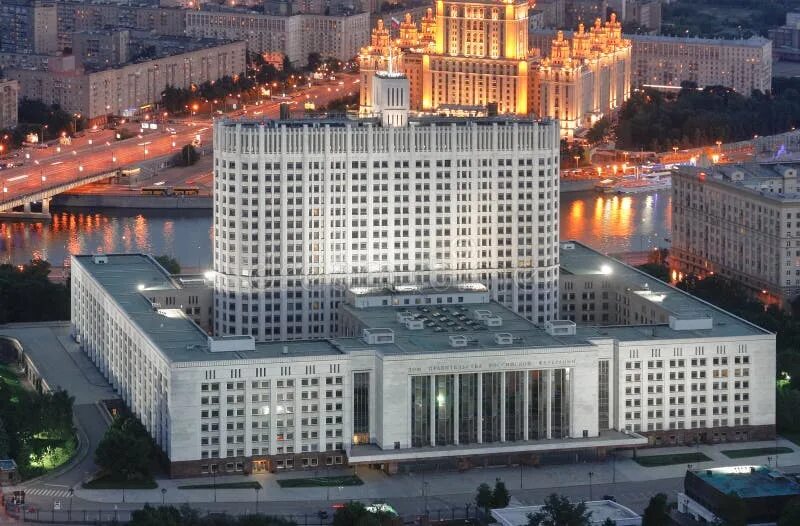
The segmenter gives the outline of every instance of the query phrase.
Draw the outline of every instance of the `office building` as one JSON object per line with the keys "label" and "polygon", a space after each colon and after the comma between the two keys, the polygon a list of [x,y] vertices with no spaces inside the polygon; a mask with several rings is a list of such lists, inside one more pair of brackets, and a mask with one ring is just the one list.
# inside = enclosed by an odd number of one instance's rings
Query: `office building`
{"label": "office building", "polygon": [[[772,68],[772,42],[762,37],[733,40],[689,38],[631,34],[624,37],[632,43],[631,54],[632,69],[631,84],[634,88],[646,86],[669,90],[678,90],[683,81],[694,82],[700,87],[723,85],[748,96],[755,90],[767,91],[771,88]],[[530,35],[530,47],[541,49],[543,54],[549,54],[556,31],[551,30],[535,31]],[[565,33],[565,37],[572,37],[571,33]]]}
{"label": "office building", "polygon": [[798,190],[798,164],[769,162],[765,163],[724,164],[703,168],[683,167],[672,176],[673,199],[672,246],[670,253],[670,264],[678,273],[705,276],[714,274],[731,279],[743,285],[768,303],[786,304],[800,295],[800,242],[795,234],[800,228],[800,194]]}
{"label": "office building", "polygon": [[333,57],[343,61],[352,59],[369,39],[369,13],[361,13],[342,15],[302,14],[287,16],[219,8],[215,10],[186,11],[186,34],[195,37],[246,41],[249,52],[282,52],[294,65],[306,65],[309,53],[316,52],[323,57]]}
{"label": "office building", "polygon": [[784,473],[766,466],[742,465],[687,471],[684,481],[684,492],[678,494],[677,511],[701,523],[711,524],[731,519],[732,510],[730,506],[731,495],[736,495],[741,501],[747,517],[735,517],[747,524],[776,524],[784,508],[800,496],[800,485],[795,476]]}
{"label": "office building", "polygon": [[408,82],[403,76],[383,72],[373,84],[380,117],[354,120],[218,121],[215,125],[214,269],[216,273],[215,334],[251,334],[256,340],[301,339],[334,335],[337,308],[347,287],[389,284],[449,283],[479,281],[489,285],[493,298],[540,324],[554,318],[557,303],[558,183],[559,134],[556,122],[509,117],[474,119],[408,117]]}
{"label": "office building", "polygon": [[786,23],[782,26],[775,28],[769,29],[768,35],[773,47],[773,57],[775,60],[796,61],[800,61],[800,12],[788,12],[786,15]]}
{"label": "office building", "polygon": [[16,127],[18,122],[19,86],[16,80],[4,79],[0,78],[0,129],[8,129]]}
{"label": "office building", "polygon": [[487,1],[453,0],[437,4],[436,11],[430,9],[417,25],[409,15],[400,25],[400,38],[394,41],[380,20],[373,31],[370,46],[363,48],[360,55],[361,85],[361,110],[365,115],[372,112],[370,83],[374,72],[384,68],[391,57],[410,80],[410,108],[415,111],[454,115],[476,115],[490,113],[526,115],[559,118],[563,135],[569,137],[576,129],[589,127],[596,120],[622,104],[630,93],[630,43],[621,37],[621,26],[614,17],[604,24],[597,20],[586,33],[581,28],[573,43],[557,36],[559,52],[540,55],[529,45],[528,2],[521,0],[501,5]]}
{"label": "office building", "polygon": [[36,68],[9,68],[5,70],[6,77],[19,81],[21,96],[41,100],[46,104],[58,104],[69,113],[79,113],[94,122],[101,122],[111,115],[132,116],[160,101],[163,89],[167,86],[185,88],[224,77],[240,74],[245,71],[246,47],[243,42],[223,43],[215,41],[193,39],[185,42],[185,46],[176,48],[169,42],[164,47],[174,53],[138,62],[94,70],[80,65],[73,56],[48,57],[46,69]]}
{"label": "office building", "polygon": [[0,32],[0,52],[15,53],[50,53],[58,50],[57,27],[57,15],[55,3],[49,1],[31,0],[3,0],[0,4],[0,18],[3,22]]}
{"label": "office building", "polygon": [[[433,463],[454,468],[523,462],[531,465],[570,453],[571,458],[598,459],[616,450],[651,445],[762,439],[774,436],[775,406],[774,390],[775,336],[578,243],[561,244],[562,276],[569,276],[560,293],[571,294],[569,283],[581,283],[595,295],[584,302],[611,302],[621,315],[619,325],[584,327],[567,320],[554,320],[538,326],[492,300],[489,290],[479,283],[459,283],[434,288],[408,285],[352,287],[341,304],[336,338],[257,344],[251,336],[208,336],[185,313],[191,296],[150,257],[136,254],[72,257],[72,335],[169,457],[172,476],[307,469],[346,464],[379,467],[392,474],[407,464]],[[638,298],[637,312],[648,319],[634,317],[633,297]]]}

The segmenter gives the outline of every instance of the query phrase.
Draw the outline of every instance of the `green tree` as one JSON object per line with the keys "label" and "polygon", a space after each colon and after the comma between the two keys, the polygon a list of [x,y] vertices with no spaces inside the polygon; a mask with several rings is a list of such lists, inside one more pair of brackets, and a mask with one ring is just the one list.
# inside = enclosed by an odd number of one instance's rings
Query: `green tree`
{"label": "green tree", "polygon": [[611,127],[611,121],[607,117],[603,117],[596,122],[587,133],[586,138],[592,143],[597,143],[603,140],[606,135]]}
{"label": "green tree", "polygon": [[800,499],[795,499],[788,504],[782,511],[776,526],[795,526],[800,525]]}
{"label": "green tree", "polygon": [[164,506],[154,507],[146,503],[143,508],[132,512],[129,526],[182,526],[186,524],[181,513],[177,508],[170,506]]}
{"label": "green tree", "polygon": [[337,509],[333,517],[333,526],[380,526],[382,517],[378,514],[370,513],[361,502],[356,501],[352,501]]}
{"label": "green tree", "polygon": [[169,273],[172,274],[180,274],[181,270],[181,267],[178,261],[174,258],[168,255],[161,255],[153,258]]}
{"label": "green tree", "polygon": [[0,459],[6,459],[10,458],[10,445],[11,447],[10,439],[5,427],[4,423],[2,419],[0,419]]}
{"label": "green tree", "polygon": [[149,464],[152,451],[152,443],[143,426],[134,417],[117,417],[107,431],[98,446],[95,453],[95,463],[115,479],[128,480],[149,477]]}
{"label": "green tree", "polygon": [[36,259],[21,267],[8,264],[0,264],[0,324],[11,322],[30,322],[60,320],[68,320],[70,313],[70,297],[68,284],[55,283],[49,279],[51,265],[46,261]]}
{"label": "green tree", "polygon": [[659,280],[669,283],[670,279],[670,272],[668,267],[662,264],[650,263],[646,263],[635,267]]}
{"label": "green tree", "polygon": [[505,484],[501,479],[497,479],[495,485],[492,496],[492,508],[503,508],[507,507],[510,501],[510,494]]}
{"label": "green tree", "polygon": [[307,61],[307,69],[311,71],[316,70],[322,63],[322,58],[320,53],[316,52],[312,52],[308,54]]}
{"label": "green tree", "polygon": [[528,526],[589,526],[590,522],[591,512],[587,510],[586,504],[583,502],[576,504],[572,504],[567,497],[561,496],[554,493],[547,497],[541,510],[536,513],[532,513],[528,515]]}
{"label": "green tree", "polygon": [[651,498],[648,505],[645,510],[642,520],[642,526],[666,526],[671,523],[668,513],[668,504],[666,495],[662,493],[658,493]]}
{"label": "green tree", "polygon": [[188,144],[182,147],[181,154],[181,161],[184,166],[189,166],[193,165],[197,162],[198,158],[197,152],[195,146],[191,144]]}
{"label": "green tree", "polygon": [[482,508],[487,515],[493,504],[494,498],[492,491],[489,485],[485,483],[481,483],[477,490],[477,493],[474,500],[476,504],[479,508]]}

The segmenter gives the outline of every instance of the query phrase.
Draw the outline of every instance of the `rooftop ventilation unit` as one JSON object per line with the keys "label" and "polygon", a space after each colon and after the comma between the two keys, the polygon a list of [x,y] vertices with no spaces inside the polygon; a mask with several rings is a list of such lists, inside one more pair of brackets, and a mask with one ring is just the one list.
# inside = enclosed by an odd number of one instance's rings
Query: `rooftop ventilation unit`
{"label": "rooftop ventilation unit", "polygon": [[449,340],[450,346],[456,348],[462,348],[467,346],[468,342],[466,336],[460,335],[450,335]]}
{"label": "rooftop ventilation unit", "polygon": [[98,265],[103,264],[108,264],[108,257],[105,255],[94,255],[93,258],[93,263]]}
{"label": "rooftop ventilation unit", "polygon": [[483,324],[488,327],[497,327],[502,326],[503,322],[501,317],[493,315],[494,316],[487,317],[482,319]]}
{"label": "rooftop ventilation unit", "polygon": [[388,328],[371,328],[369,329],[363,329],[362,336],[363,341],[368,344],[373,345],[394,344],[394,331]]}
{"label": "rooftop ventilation unit", "polygon": [[549,335],[559,336],[576,335],[576,324],[569,320],[553,320],[545,323],[545,330]]}
{"label": "rooftop ventilation unit", "polygon": [[410,319],[406,319],[404,322],[405,327],[410,330],[420,330],[424,328],[424,322],[421,320]]}
{"label": "rooftop ventilation unit", "polygon": [[500,332],[502,333],[494,333],[494,339],[495,343],[499,345],[511,345],[514,339],[511,333]]}
{"label": "rooftop ventilation unit", "polygon": [[478,320],[482,320],[489,317],[493,316],[493,312],[487,309],[475,309],[477,310],[473,311],[473,315],[474,319]]}
{"label": "rooftop ventilation unit", "polygon": [[208,337],[208,347],[210,352],[230,352],[251,351],[255,351],[255,340],[252,336],[238,335],[233,335],[227,336]]}

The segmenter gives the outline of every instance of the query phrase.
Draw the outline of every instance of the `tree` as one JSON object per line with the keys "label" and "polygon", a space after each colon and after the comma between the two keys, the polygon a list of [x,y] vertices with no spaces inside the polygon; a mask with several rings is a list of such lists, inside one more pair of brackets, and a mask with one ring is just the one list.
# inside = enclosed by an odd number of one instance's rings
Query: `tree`
{"label": "tree", "polygon": [[307,66],[308,70],[313,71],[319,67],[322,62],[322,58],[320,53],[316,52],[312,52],[308,54],[307,62]]}
{"label": "tree", "polygon": [[788,504],[782,511],[776,526],[795,526],[800,524],[800,499],[795,499]]}
{"label": "tree", "polygon": [[585,503],[572,504],[567,497],[561,496],[554,493],[545,499],[545,503],[540,511],[536,513],[532,513],[528,515],[529,522],[527,526],[589,526],[590,522],[591,512],[588,511]]}
{"label": "tree", "polygon": [[635,267],[646,273],[659,280],[669,283],[670,279],[670,272],[668,267],[664,265],[660,264],[650,263],[646,263]]}
{"label": "tree", "polygon": [[645,510],[642,521],[642,526],[666,526],[671,523],[668,514],[667,496],[662,493],[658,493],[651,498],[648,505]]}
{"label": "tree", "polygon": [[380,526],[384,517],[383,515],[369,512],[361,502],[356,501],[352,501],[337,509],[333,517],[333,526]]}
{"label": "tree", "polygon": [[10,458],[10,439],[2,419],[0,419],[0,459],[6,459]]}
{"label": "tree", "polygon": [[505,484],[501,479],[497,479],[493,492],[492,497],[492,508],[503,508],[507,507],[510,501],[510,495],[507,488]]}
{"label": "tree", "polygon": [[494,497],[491,489],[489,485],[485,483],[481,483],[477,490],[477,493],[475,497],[475,502],[478,507],[483,509],[486,514],[488,515],[489,510],[492,506],[494,501]]}
{"label": "tree", "polygon": [[196,163],[198,159],[196,148],[192,144],[188,144],[182,147],[181,154],[181,160],[184,166],[190,166]]}
{"label": "tree", "polygon": [[124,480],[149,477],[149,464],[152,451],[152,443],[143,426],[134,417],[117,417],[107,431],[99,444],[95,453],[95,462],[112,477]]}
{"label": "tree", "polygon": [[180,512],[177,508],[170,506],[165,506],[153,507],[146,503],[143,508],[132,512],[129,526],[181,526],[186,524]]}
{"label": "tree", "polygon": [[168,273],[173,274],[180,274],[181,270],[181,267],[178,261],[174,258],[168,255],[161,255],[154,258]]}
{"label": "tree", "polygon": [[54,283],[48,278],[51,267],[47,261],[36,259],[20,268],[9,264],[0,264],[0,324],[11,322],[29,322],[59,320],[68,320],[70,316],[70,297],[68,285]]}
{"label": "tree", "polygon": [[603,140],[605,136],[608,132],[611,126],[611,121],[607,117],[603,117],[597,121],[587,133],[586,138],[592,143],[597,143]]}

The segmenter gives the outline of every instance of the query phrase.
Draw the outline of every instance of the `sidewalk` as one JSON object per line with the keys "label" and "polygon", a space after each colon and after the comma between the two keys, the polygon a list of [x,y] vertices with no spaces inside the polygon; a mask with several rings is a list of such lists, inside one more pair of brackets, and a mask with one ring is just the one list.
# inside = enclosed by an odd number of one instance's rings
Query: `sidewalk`
{"label": "sidewalk", "polygon": [[[493,483],[497,477],[504,481],[511,490],[520,489],[520,476],[525,490],[583,486],[589,483],[589,472],[592,472],[592,484],[607,484],[613,482],[642,482],[683,477],[687,468],[686,463],[660,467],[644,467],[632,460],[632,454],[628,454],[600,463],[587,463],[534,467],[475,468],[465,472],[442,472],[402,474],[389,476],[379,471],[362,468],[358,469],[358,475],[365,483],[361,486],[318,488],[281,488],[276,481],[280,479],[352,474],[350,469],[328,471],[324,469],[278,474],[262,474],[246,476],[217,476],[217,486],[234,482],[259,481],[263,488],[257,492],[252,489],[203,489],[193,490],[179,489],[179,486],[214,483],[210,477],[174,480],[168,479],[159,480],[159,488],[151,490],[124,490],[124,502],[157,503],[162,501],[176,504],[197,502],[260,502],[374,500],[420,496],[425,486],[427,495],[431,497],[473,493],[480,483]],[[686,447],[672,447],[652,449],[639,453],[639,457],[701,452],[713,460],[693,464],[694,469],[740,465],[768,465],[767,456],[738,459],[729,459],[720,451],[768,447],[775,447],[775,441],[732,443]],[[123,501],[123,490],[88,490],[75,487],[75,497],[93,502],[118,503]],[[788,440],[780,439],[777,446],[792,448],[794,452],[779,455],[779,470],[784,466],[800,467],[800,448]]]}

